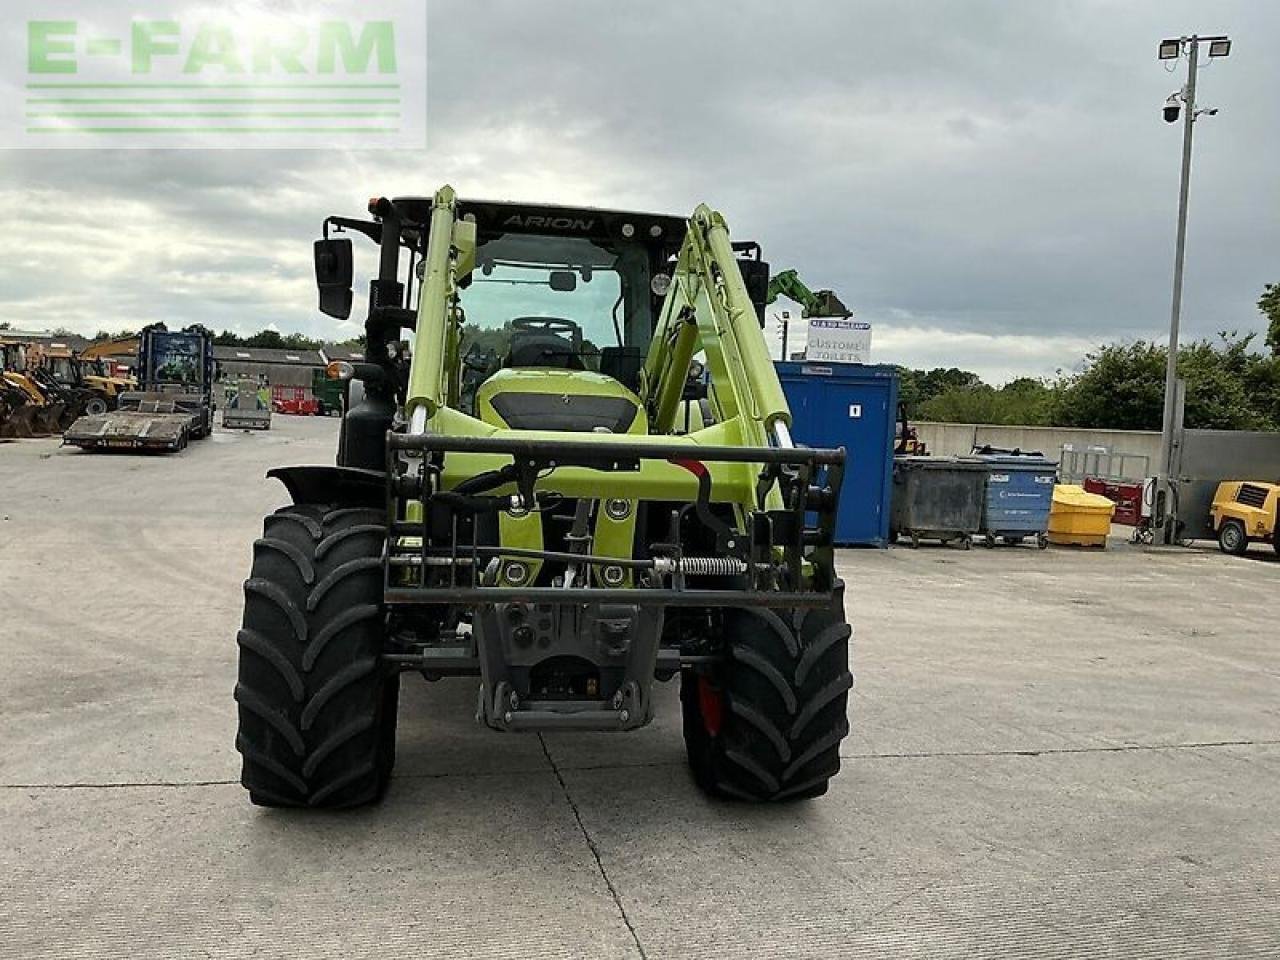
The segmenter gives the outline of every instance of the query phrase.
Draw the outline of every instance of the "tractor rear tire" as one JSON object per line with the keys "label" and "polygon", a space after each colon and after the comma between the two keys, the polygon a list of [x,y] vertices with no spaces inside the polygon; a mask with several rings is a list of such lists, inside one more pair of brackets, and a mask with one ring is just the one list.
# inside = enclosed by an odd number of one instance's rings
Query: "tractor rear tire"
{"label": "tractor rear tire", "polygon": [[384,794],[394,762],[399,676],[381,661],[385,629],[382,560],[386,531],[383,511],[316,505],[288,506],[265,518],[263,538],[255,542],[253,569],[245,587],[244,621],[239,634],[239,677],[234,696],[240,707],[236,745],[243,757],[242,782],[254,803],[262,806],[344,808],[376,802]]}
{"label": "tractor rear tire", "polygon": [[696,783],[713,796],[757,802],[804,799],[822,795],[840,768],[839,746],[848,733],[847,699],[854,682],[847,663],[850,632],[843,610],[843,591],[839,589],[834,607],[792,613],[758,609],[734,609],[725,612],[725,630],[730,642],[725,663],[706,673],[686,668],[681,677],[682,714],[688,758]]}

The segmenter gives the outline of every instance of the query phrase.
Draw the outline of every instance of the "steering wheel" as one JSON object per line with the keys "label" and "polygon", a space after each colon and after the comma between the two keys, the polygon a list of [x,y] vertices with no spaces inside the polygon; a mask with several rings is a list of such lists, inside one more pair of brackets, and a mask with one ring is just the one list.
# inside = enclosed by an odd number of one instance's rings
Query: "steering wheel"
{"label": "steering wheel", "polygon": [[511,322],[513,329],[539,333],[544,333],[560,336],[567,336],[573,343],[575,351],[580,348],[582,337],[581,327],[575,322],[566,318],[546,316],[527,316],[514,318]]}

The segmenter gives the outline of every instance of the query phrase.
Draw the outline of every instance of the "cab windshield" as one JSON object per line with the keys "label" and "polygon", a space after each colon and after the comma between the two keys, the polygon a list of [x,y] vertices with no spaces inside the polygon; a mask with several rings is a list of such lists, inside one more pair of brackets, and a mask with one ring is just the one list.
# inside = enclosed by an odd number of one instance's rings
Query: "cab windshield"
{"label": "cab windshield", "polygon": [[619,348],[646,349],[653,327],[649,294],[649,263],[646,249],[639,244],[608,245],[583,238],[514,234],[504,234],[479,245],[476,267],[460,299],[465,318],[462,333],[462,353],[469,367],[534,366],[600,370],[602,351]]}

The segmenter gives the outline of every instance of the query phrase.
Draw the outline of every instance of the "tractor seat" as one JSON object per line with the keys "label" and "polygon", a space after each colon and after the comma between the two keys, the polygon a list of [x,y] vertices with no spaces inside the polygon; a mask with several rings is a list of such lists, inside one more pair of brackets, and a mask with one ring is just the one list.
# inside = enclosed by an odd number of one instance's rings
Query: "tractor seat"
{"label": "tractor seat", "polygon": [[519,332],[513,337],[505,366],[514,367],[556,368],[574,370],[585,370],[582,360],[574,351],[571,343],[564,338],[551,333]]}

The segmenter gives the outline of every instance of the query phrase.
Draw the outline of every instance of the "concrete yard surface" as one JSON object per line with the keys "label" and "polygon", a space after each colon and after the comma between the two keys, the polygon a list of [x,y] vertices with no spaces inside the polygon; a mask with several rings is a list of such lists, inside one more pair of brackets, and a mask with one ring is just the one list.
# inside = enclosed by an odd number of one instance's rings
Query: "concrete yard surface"
{"label": "concrete yard surface", "polygon": [[698,793],[685,768],[675,683],[660,689],[658,720],[634,735],[497,735],[474,724],[475,682],[404,679],[397,772],[382,806],[344,814],[267,811],[251,806],[238,781],[233,690],[242,587],[263,514],[285,502],[283,488],[262,476],[274,464],[331,462],[337,421],[279,416],[265,435],[222,431],[174,456],[90,455],[41,439],[0,445],[0,957],[627,957],[653,959],[731,957],[1274,957],[1280,954],[1280,563],[1268,546],[1236,560],[1211,549],[1145,550],[1114,541],[1108,551],[932,548],[842,552],[857,679],[843,770],[824,799],[758,808],[712,801]]}

